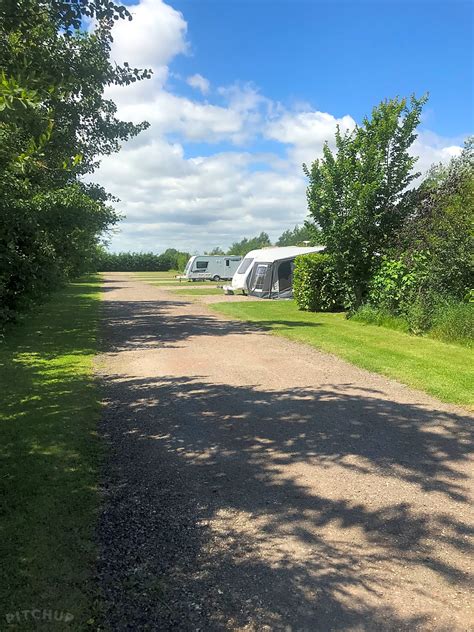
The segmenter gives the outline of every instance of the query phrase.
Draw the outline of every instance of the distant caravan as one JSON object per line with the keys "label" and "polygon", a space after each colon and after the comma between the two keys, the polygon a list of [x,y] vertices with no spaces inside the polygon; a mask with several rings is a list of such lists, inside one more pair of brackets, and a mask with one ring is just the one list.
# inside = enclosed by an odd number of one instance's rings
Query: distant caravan
{"label": "distant caravan", "polygon": [[265,248],[249,252],[242,261],[233,277],[230,285],[224,286],[225,294],[232,294],[239,292],[262,298],[293,298],[293,279],[294,261],[297,256],[307,254],[316,253],[324,250],[324,246],[308,247],[283,247]]}
{"label": "distant caravan", "polygon": [[216,282],[223,280],[231,280],[243,257],[230,255],[215,256],[197,255],[190,258],[185,268],[183,275],[179,276],[180,279],[186,279],[190,281],[207,280],[212,280]]}

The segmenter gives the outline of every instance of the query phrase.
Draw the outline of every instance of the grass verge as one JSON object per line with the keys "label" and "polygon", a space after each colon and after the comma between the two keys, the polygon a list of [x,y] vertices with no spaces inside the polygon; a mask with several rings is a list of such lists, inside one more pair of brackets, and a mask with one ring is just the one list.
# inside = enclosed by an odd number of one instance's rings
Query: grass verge
{"label": "grass verge", "polygon": [[343,313],[311,313],[299,311],[294,301],[259,301],[255,302],[220,303],[209,306],[214,310],[231,317],[256,323],[274,333],[337,355],[362,368],[379,373],[426,392],[446,402],[458,404],[471,408],[474,404],[472,385],[474,381],[474,355],[471,350],[432,339],[415,337],[399,331],[346,319]]}
{"label": "grass verge", "polygon": [[[97,329],[100,299],[100,282],[96,276],[72,284],[55,294],[49,302],[37,308],[26,321],[9,330],[0,348],[0,451],[2,456],[0,470],[0,546],[1,550],[0,595],[2,629],[38,629],[44,626],[83,629],[93,615],[93,596],[90,573],[96,558],[93,542],[93,530],[97,512],[96,470],[100,454],[96,431],[96,423],[99,415],[98,392],[93,380],[92,363],[97,347]],[[62,624],[36,621],[29,615],[7,626],[7,615],[34,609],[64,616]],[[73,617],[72,623],[63,623],[67,614]]]}

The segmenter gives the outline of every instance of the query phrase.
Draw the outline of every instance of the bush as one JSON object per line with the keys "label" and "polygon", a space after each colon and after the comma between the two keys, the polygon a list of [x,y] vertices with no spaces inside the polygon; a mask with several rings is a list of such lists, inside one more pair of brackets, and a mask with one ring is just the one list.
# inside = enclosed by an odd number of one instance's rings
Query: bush
{"label": "bush", "polygon": [[429,333],[430,337],[436,338],[448,342],[462,344],[468,347],[474,346],[474,303],[451,303],[446,305],[440,306],[435,310],[433,318],[433,327]]}
{"label": "bush", "polygon": [[341,286],[338,281],[333,259],[331,255],[318,253],[296,257],[293,281],[293,290],[295,299],[300,310],[311,311],[320,311],[341,309],[343,305],[343,294]]}
{"label": "bush", "polygon": [[369,291],[369,304],[396,315],[406,313],[407,307],[413,303],[425,284],[427,276],[427,256],[423,253],[416,253],[409,259],[403,256],[397,259],[384,257],[378,270],[372,279]]}
{"label": "bush", "polygon": [[408,323],[409,331],[418,335],[428,331],[432,327],[435,312],[438,306],[445,304],[450,298],[439,294],[435,278],[431,273],[430,267],[431,263],[428,253],[422,252],[405,254],[396,259],[384,258],[370,285],[369,300],[370,305],[394,317],[400,317]]}

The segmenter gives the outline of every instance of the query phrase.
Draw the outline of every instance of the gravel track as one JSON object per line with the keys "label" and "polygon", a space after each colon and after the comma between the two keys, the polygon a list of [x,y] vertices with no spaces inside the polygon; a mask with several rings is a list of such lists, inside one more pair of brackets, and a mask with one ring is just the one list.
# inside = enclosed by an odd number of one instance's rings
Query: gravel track
{"label": "gravel track", "polygon": [[472,557],[473,516],[469,493],[472,488],[472,417],[466,412],[380,376],[358,369],[339,359],[261,331],[249,324],[227,320],[209,312],[204,300],[188,299],[117,273],[104,276],[103,351],[97,362],[97,374],[102,384],[104,403],[100,432],[107,447],[101,486],[103,500],[98,532],[100,551],[98,578],[104,599],[103,628],[112,630],[249,631],[321,632],[332,631],[468,631],[471,625],[469,561]]}

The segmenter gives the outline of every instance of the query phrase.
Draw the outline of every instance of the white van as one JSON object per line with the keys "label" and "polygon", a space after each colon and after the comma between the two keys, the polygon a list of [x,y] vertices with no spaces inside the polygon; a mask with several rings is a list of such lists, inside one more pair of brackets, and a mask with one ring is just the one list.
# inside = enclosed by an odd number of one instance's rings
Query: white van
{"label": "white van", "polygon": [[241,261],[242,257],[230,255],[214,256],[198,255],[190,258],[183,273],[179,278],[186,279],[193,281],[200,280],[212,280],[217,282],[221,280],[231,280]]}

